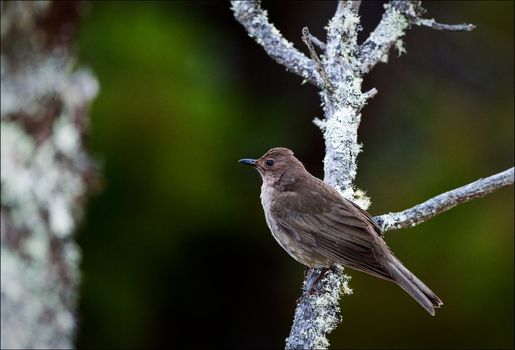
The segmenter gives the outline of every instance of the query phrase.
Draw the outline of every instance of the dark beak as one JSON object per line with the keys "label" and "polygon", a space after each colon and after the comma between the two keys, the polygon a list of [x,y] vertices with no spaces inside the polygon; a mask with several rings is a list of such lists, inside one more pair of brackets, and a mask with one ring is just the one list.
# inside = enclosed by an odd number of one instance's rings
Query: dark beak
{"label": "dark beak", "polygon": [[254,159],[241,159],[237,162],[244,164],[252,166],[256,166],[256,160]]}

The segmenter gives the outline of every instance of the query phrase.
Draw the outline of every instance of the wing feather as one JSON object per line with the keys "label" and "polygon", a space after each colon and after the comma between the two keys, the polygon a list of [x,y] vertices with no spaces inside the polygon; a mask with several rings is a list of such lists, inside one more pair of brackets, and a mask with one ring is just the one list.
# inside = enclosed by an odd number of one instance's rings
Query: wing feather
{"label": "wing feather", "polygon": [[391,279],[390,274],[380,261],[377,255],[385,253],[381,249],[388,249],[380,237],[380,230],[370,216],[366,212],[350,201],[343,198],[335,191],[324,184],[319,190],[299,192],[285,191],[277,196],[271,206],[271,213],[275,221],[282,227],[285,232],[290,232],[292,237],[306,250],[311,250],[331,261],[384,278]]}

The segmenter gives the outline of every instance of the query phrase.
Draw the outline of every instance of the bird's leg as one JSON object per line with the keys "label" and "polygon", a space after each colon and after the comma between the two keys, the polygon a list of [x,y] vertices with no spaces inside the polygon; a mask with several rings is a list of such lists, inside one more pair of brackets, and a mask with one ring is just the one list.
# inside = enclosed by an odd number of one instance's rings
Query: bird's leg
{"label": "bird's leg", "polygon": [[311,295],[315,294],[318,292],[317,287],[318,283],[320,282],[325,275],[329,268],[323,267],[321,270],[319,275],[315,280],[308,291],[308,294]]}
{"label": "bird's leg", "polygon": [[[304,280],[306,280],[307,279],[310,268],[307,266],[305,266],[304,275]],[[305,295],[307,293],[303,292],[300,297],[296,300],[296,304],[300,304],[299,303]]]}
{"label": "bird's leg", "polygon": [[[311,286],[307,291],[302,293],[302,294],[296,301],[297,304],[301,301],[304,296],[309,295],[313,295],[318,293],[322,291],[317,290],[317,286],[318,284],[322,279],[330,268],[323,267],[320,272],[320,273],[315,280]],[[307,266],[304,272],[304,279],[306,279],[310,268],[308,267]]]}
{"label": "bird's leg", "polygon": [[305,266],[304,275],[304,280],[306,279],[310,268],[307,266]]}

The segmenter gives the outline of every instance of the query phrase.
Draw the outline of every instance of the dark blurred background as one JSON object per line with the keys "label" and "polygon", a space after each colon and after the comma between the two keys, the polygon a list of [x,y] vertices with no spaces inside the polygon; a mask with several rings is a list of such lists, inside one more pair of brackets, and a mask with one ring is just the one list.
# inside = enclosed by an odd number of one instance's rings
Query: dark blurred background
{"label": "dark blurred background", "polygon": [[[323,138],[311,119],[323,116],[317,90],[270,59],[233,18],[227,2],[90,2],[78,42],[81,64],[89,65],[100,81],[101,91],[92,108],[89,147],[102,169],[101,190],[92,198],[78,238],[83,251],[78,348],[108,347],[113,348],[171,347],[282,348],[288,334],[305,269],[280,248],[266,227],[259,199],[260,176],[235,162],[242,157],[257,157],[273,146],[291,147],[312,173],[322,178]],[[364,149],[359,158],[358,185],[374,200],[369,212],[375,215],[405,209],[443,192],[513,166],[514,78],[514,6],[512,1],[462,2],[426,2],[427,15],[445,23],[472,23],[478,26],[472,33],[441,32],[417,27],[408,31],[404,55],[390,54],[389,64],[379,64],[366,79],[363,90],[376,86],[380,93],[364,108],[359,137]],[[396,285],[351,270],[353,295],[342,298],[343,323],[330,337],[332,348],[513,348],[514,338],[514,269],[513,186],[460,206],[418,227],[386,234],[386,240],[398,257],[446,302],[433,319]],[[307,52],[299,36],[304,25],[320,38],[324,38],[324,26],[335,11],[335,2],[262,2],[274,24],[303,52]],[[382,2],[364,1],[361,8],[363,26],[362,39],[376,25],[383,11]]]}

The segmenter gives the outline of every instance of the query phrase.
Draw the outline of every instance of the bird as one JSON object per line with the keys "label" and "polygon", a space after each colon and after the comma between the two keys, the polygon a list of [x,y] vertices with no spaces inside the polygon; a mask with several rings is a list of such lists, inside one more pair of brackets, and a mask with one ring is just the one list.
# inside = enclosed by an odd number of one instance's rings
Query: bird
{"label": "bird", "polygon": [[254,167],[262,177],[261,200],[266,222],[274,238],[285,251],[297,261],[309,268],[322,268],[323,272],[335,265],[342,265],[396,283],[423,307],[431,315],[435,316],[435,309],[444,304],[439,297],[401,263],[394,255],[382,237],[382,230],[369,213],[350,200],[343,197],[332,187],[320,179],[310,174],[289,148],[277,147],[271,149],[258,159],[241,158],[238,162]]}

